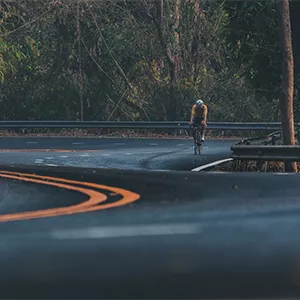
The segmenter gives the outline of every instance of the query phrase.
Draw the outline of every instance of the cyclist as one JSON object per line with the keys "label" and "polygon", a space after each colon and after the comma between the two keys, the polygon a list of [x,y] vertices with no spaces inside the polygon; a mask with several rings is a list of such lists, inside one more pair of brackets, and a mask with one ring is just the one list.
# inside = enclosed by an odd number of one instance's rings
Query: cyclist
{"label": "cyclist", "polygon": [[201,139],[201,143],[205,142],[204,141],[204,138],[205,130],[207,126],[206,122],[207,118],[207,107],[201,99],[198,99],[192,107],[191,113],[190,122],[189,121],[190,126],[193,126],[192,133],[194,140],[194,146],[195,148],[197,143],[196,138],[196,134],[197,126],[200,125],[201,129],[200,128]]}

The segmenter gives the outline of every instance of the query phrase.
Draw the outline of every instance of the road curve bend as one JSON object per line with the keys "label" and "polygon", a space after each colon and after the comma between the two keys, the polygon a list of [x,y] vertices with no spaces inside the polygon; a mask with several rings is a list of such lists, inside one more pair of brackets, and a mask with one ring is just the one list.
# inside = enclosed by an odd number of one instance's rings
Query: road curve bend
{"label": "road curve bend", "polygon": [[2,138],[0,142],[0,164],[14,164],[54,166],[62,166],[89,167],[146,170],[191,170],[204,164],[229,157],[231,152],[230,148],[234,140],[207,140],[204,145],[203,154],[199,156],[193,154],[191,139],[173,139],[111,138]]}

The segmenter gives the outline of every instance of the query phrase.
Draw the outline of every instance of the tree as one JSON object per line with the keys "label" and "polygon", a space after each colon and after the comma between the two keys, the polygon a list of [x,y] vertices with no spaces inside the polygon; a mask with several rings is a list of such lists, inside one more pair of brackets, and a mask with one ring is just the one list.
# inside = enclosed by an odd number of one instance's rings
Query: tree
{"label": "tree", "polygon": [[[284,145],[295,145],[294,122],[293,105],[294,83],[294,69],[293,54],[291,32],[291,27],[289,7],[289,0],[278,1],[279,23],[280,43],[282,54],[282,80],[280,98],[280,106],[282,125],[283,139]],[[285,167],[286,171],[291,172],[296,172],[297,168],[296,163],[286,163]]]}
{"label": "tree", "polygon": [[[23,54],[20,60],[8,58],[15,52],[5,50],[0,41],[0,76],[1,72],[1,53],[4,57],[4,61],[15,67],[13,72],[6,66],[4,80],[0,87],[0,101],[2,105],[2,117],[6,119],[76,119],[84,115],[84,120],[162,120],[187,119],[194,98],[202,97],[208,104],[210,121],[271,121],[280,117],[277,108],[280,73],[278,27],[275,1],[236,1],[178,0],[174,1],[158,0],[129,1],[119,0],[78,1],[70,0],[57,1],[31,0],[5,1],[9,5],[5,10],[11,12],[0,27],[4,42],[17,47]],[[268,91],[269,87],[278,90],[267,100],[254,92],[259,89]],[[236,47],[239,40],[241,47]]]}

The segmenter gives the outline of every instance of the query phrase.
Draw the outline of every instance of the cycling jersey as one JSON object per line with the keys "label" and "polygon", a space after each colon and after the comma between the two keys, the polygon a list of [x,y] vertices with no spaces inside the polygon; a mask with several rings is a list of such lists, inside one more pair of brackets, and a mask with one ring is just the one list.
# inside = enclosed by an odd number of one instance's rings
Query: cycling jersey
{"label": "cycling jersey", "polygon": [[197,119],[200,118],[203,120],[206,120],[207,113],[208,109],[207,111],[207,107],[204,103],[202,106],[203,107],[197,107],[195,103],[192,107],[192,112],[191,112],[193,117]]}

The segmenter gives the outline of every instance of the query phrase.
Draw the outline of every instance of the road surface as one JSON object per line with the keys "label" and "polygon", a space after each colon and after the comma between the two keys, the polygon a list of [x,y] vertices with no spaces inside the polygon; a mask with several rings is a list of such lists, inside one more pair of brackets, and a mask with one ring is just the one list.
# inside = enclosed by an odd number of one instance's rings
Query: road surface
{"label": "road surface", "polygon": [[[258,174],[202,173],[184,171],[204,162],[226,157],[230,151],[230,142],[207,141],[204,155],[200,157],[191,154],[190,141],[135,140],[93,139],[87,140],[57,139],[51,144],[49,139],[8,139],[5,144],[2,139],[0,160],[2,167],[0,171],[0,266],[1,298],[17,299],[75,299],[173,299],[251,299],[267,297],[275,299],[299,298],[300,258],[300,228],[299,175]],[[40,150],[24,152],[24,148],[33,148]],[[84,151],[67,152],[74,148]],[[28,163],[34,166],[15,165]],[[61,167],[46,166],[57,164]],[[85,167],[75,168],[69,165]]]}
{"label": "road surface", "polygon": [[234,140],[206,140],[204,147],[202,156],[194,156],[192,148],[192,141],[189,139],[133,139],[127,138],[121,139],[109,138],[105,139],[89,138],[2,138],[0,142],[0,164],[34,164],[38,165],[88,167],[146,170],[190,170],[204,164],[217,160],[229,157],[231,152],[230,148]]}
{"label": "road surface", "polygon": [[299,175],[247,174],[212,174],[185,172],[162,172],[59,168],[16,168],[2,168],[2,191],[0,224],[1,236],[0,248],[1,280],[1,297],[6,298],[121,298],[125,299],[174,298],[199,298],[206,299],[264,297],[298,296],[300,247],[299,230],[300,222]]}

